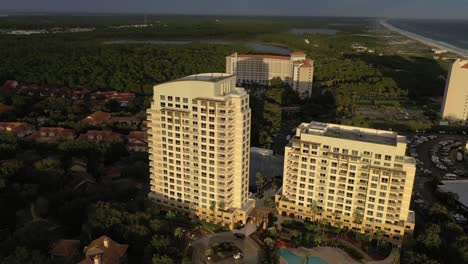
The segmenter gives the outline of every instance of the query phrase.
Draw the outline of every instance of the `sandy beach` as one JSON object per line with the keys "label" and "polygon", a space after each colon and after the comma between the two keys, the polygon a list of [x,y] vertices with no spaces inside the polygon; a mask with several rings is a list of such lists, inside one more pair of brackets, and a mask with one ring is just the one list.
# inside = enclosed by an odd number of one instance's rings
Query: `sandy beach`
{"label": "sandy beach", "polygon": [[458,55],[463,57],[468,58],[468,51],[462,49],[443,42],[441,42],[424,37],[395,27],[389,24],[388,24],[386,20],[379,20],[379,23],[386,28],[392,31],[396,32],[409,38],[413,39],[422,43],[429,46],[444,50],[448,50],[447,51]]}

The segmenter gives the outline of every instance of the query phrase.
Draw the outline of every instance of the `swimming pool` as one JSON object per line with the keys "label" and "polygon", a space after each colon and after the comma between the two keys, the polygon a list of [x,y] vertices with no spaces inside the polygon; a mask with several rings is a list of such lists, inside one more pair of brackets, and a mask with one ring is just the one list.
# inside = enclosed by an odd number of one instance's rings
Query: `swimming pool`
{"label": "swimming pool", "polygon": [[296,254],[291,251],[287,248],[284,247],[278,250],[279,255],[285,259],[288,264],[299,264],[303,263],[308,264],[328,264],[324,260],[318,257],[309,257],[308,262],[306,262],[306,257],[296,255]]}

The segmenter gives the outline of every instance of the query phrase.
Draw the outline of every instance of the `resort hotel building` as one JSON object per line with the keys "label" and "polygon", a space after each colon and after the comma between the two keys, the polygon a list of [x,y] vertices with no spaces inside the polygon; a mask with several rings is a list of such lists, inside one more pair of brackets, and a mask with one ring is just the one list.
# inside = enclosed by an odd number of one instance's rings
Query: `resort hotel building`
{"label": "resort hotel building", "polygon": [[313,76],[314,71],[313,60],[306,58],[305,52],[294,52],[287,56],[262,55],[246,54],[239,54],[236,52],[226,57],[226,73],[237,75],[237,84],[250,83],[255,83],[267,85],[272,78],[279,77],[301,96],[301,98],[306,98],[311,96],[312,92]]}
{"label": "resort hotel building", "polygon": [[155,86],[153,102],[148,112],[148,131],[151,183],[150,198],[163,208],[184,213],[233,228],[236,222],[246,222],[247,216],[255,206],[255,201],[249,198],[249,178],[251,115],[248,93],[242,88],[236,87],[236,76],[224,73],[207,73],[189,76]]}
{"label": "resort hotel building", "polygon": [[443,101],[442,106],[442,119],[453,122],[460,122],[465,123],[468,118],[468,60],[457,59],[451,66],[449,70],[449,74],[447,79]]}
{"label": "resort hotel building", "polygon": [[414,212],[409,210],[415,173],[415,160],[405,155],[407,143],[406,138],[393,132],[324,123],[312,122],[302,124],[297,128],[295,136],[291,139],[285,150],[283,185],[275,197],[279,214],[303,220],[313,220],[324,219],[333,225],[340,221],[344,228],[353,229],[359,232],[375,232],[379,229],[384,231],[385,236],[398,243],[406,232],[413,232],[415,221]]}

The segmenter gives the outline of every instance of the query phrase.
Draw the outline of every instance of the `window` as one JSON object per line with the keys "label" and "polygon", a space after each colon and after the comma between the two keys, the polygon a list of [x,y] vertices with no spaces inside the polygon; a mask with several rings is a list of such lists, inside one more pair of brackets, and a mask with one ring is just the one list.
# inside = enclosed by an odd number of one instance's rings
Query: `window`
{"label": "window", "polygon": [[160,95],[160,100],[165,100],[165,96],[164,95]]}

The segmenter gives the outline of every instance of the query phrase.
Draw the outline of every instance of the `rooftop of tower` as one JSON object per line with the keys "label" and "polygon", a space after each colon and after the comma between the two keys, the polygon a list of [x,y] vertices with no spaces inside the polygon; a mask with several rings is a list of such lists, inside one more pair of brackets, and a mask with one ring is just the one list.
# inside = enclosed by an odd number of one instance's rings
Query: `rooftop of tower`
{"label": "rooftop of tower", "polygon": [[406,142],[406,138],[404,136],[400,136],[396,133],[391,131],[380,130],[356,127],[332,124],[327,123],[315,122],[309,123],[304,123],[300,125],[298,129],[301,129],[301,132],[305,134],[325,136],[326,137],[340,138],[350,140],[381,144],[387,145],[396,146],[398,142]]}
{"label": "rooftop of tower", "polygon": [[183,77],[176,80],[176,81],[189,80],[216,82],[229,78],[233,76],[232,74],[222,73],[202,73],[200,74],[196,74]]}

